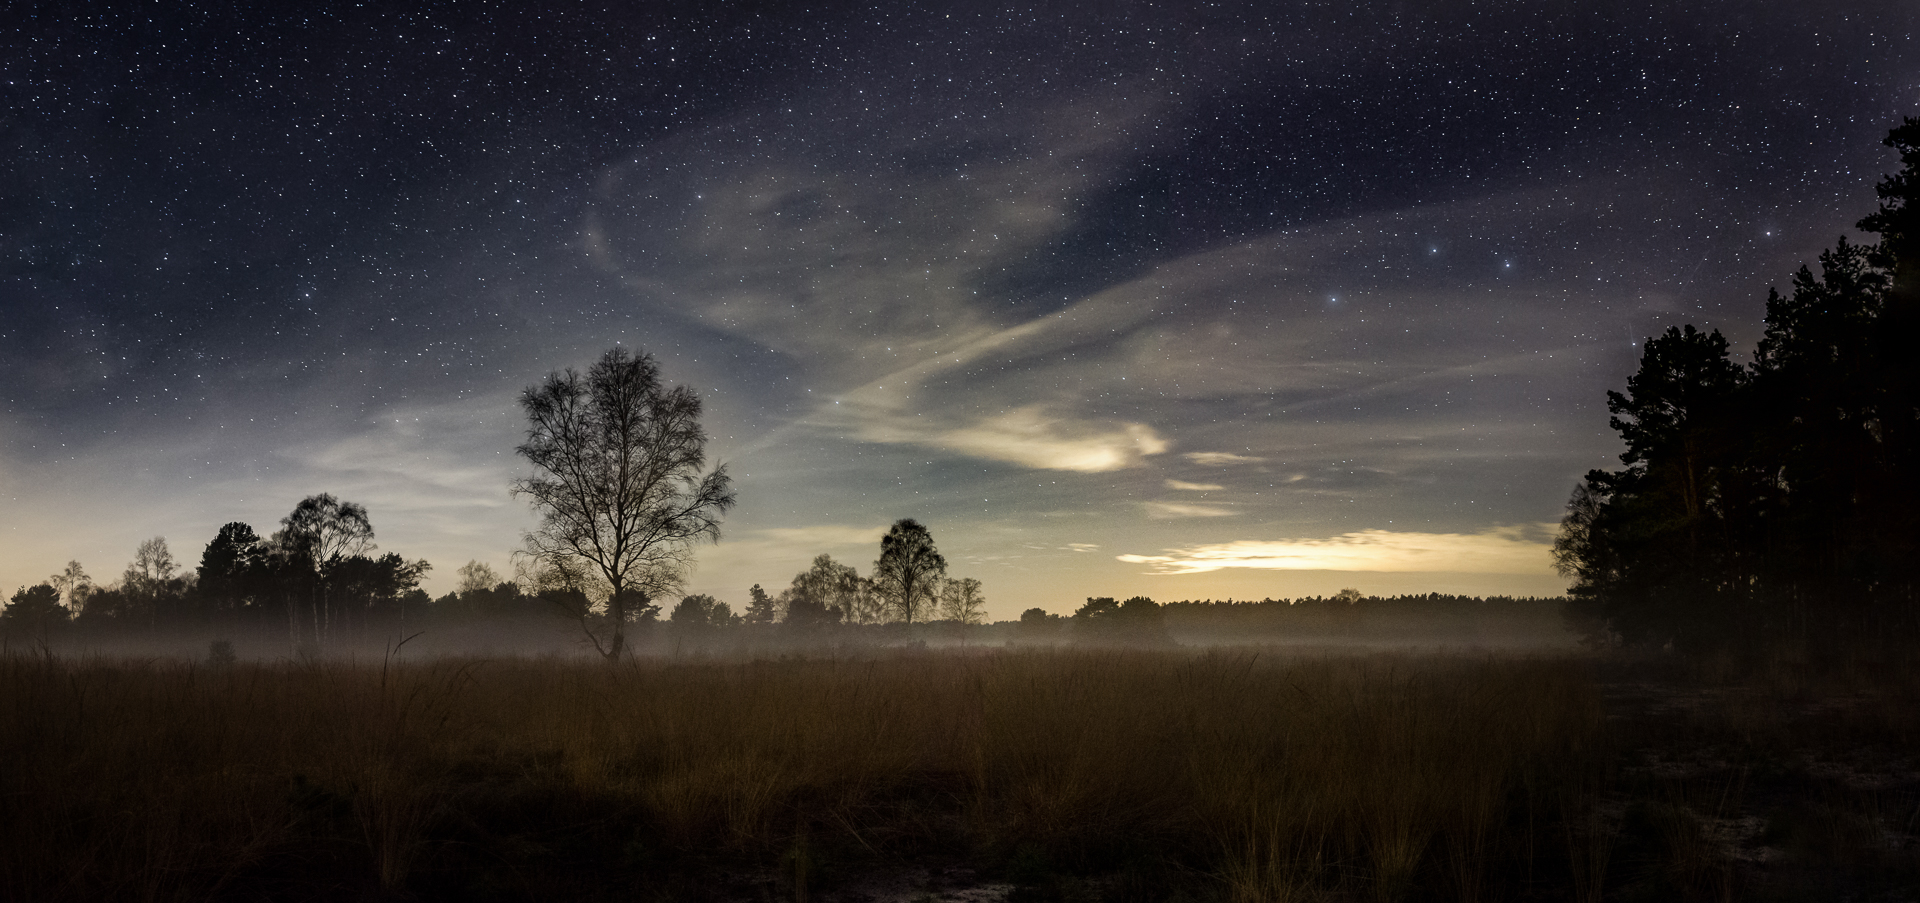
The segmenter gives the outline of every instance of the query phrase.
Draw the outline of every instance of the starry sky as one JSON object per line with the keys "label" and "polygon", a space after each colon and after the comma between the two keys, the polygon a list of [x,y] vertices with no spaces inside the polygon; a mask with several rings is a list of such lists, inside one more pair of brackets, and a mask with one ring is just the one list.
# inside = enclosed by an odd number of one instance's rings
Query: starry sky
{"label": "starry sky", "polygon": [[954,575],[980,578],[994,618],[1037,606],[1065,614],[1090,595],[1208,598],[1415,592],[1559,594],[1546,550],[1570,488],[1588,468],[1618,465],[1603,392],[1624,386],[1644,337],[1685,321],[1725,331],[1743,358],[1760,331],[1765,295],[1873,208],[1872,184],[1895,164],[1880,138],[1920,105],[1920,8],[1906,2],[869,4],[366,3],[14,5],[0,27],[0,584],[8,593],[78,559],[97,580],[112,581],[142,539],[161,534],[188,565],[228,520],[270,532],[304,495],[325,491],[368,506],[380,548],[434,563],[427,589],[445,593],[469,558],[512,572],[511,554],[535,515],[508,491],[523,430],[516,394],[560,367],[583,368],[613,344],[647,352],[705,399],[710,459],[727,462],[741,500],[687,585],[741,607],[752,584],[778,589],[822,551],[868,571],[889,522],[913,516],[929,526]]}

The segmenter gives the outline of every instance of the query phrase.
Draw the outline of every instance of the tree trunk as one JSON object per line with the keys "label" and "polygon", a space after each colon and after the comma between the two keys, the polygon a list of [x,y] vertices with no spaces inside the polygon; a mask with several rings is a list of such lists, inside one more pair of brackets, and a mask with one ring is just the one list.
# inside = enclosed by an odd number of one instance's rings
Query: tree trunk
{"label": "tree trunk", "polygon": [[616,586],[609,598],[608,607],[608,615],[612,625],[612,636],[604,656],[610,662],[618,662],[624,654],[625,648],[624,626],[626,621],[626,590]]}

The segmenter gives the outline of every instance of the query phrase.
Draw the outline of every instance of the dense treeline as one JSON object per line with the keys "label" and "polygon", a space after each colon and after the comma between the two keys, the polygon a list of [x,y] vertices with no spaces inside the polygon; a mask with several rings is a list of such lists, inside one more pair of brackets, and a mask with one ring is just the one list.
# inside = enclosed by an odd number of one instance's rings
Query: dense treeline
{"label": "dense treeline", "polygon": [[1734,364],[1721,333],[1674,327],[1649,340],[1626,392],[1608,392],[1611,425],[1626,441],[1622,471],[1592,470],[1573,493],[1555,553],[1589,633],[1613,641],[1692,650],[1811,643],[1809,649],[1857,647],[1868,637],[1910,636],[1916,625],[1914,562],[1919,559],[1920,396],[1912,363],[1920,311],[1920,120],[1909,119],[1885,140],[1901,154],[1903,169],[1879,183],[1880,208],[1857,225],[1881,239],[1870,246],[1841,241],[1819,257],[1819,273],[1802,266],[1787,294],[1769,293],[1764,333],[1746,367]]}
{"label": "dense treeline", "polygon": [[774,631],[782,635],[854,636],[864,629],[897,624],[932,623],[967,627],[985,624],[985,599],[979,579],[950,577],[927,529],[910,518],[898,521],[883,540],[871,577],[821,554],[776,596],[753,585],[743,612],[706,593],[674,596],[632,590],[618,613],[536,561],[511,581],[478,560],[459,567],[457,589],[434,599],[418,587],[431,565],[392,553],[371,557],[373,532],[365,507],[324,494],[305,499],[271,536],[261,537],[248,523],[228,523],[206,546],[197,569],[183,569],[161,536],[142,543],[119,581],[97,585],[77,560],[42,584],[18,589],[0,614],[0,636],[16,644],[75,638],[100,639],[202,633],[252,636],[280,632],[294,652],[313,653],[335,646],[396,641],[423,629],[536,619],[577,621],[589,637],[603,636],[610,618],[621,617],[626,627],[678,641]]}
{"label": "dense treeline", "polygon": [[1346,588],[1335,595],[1253,600],[1184,600],[1158,604],[1146,596],[1117,601],[1111,598],[1091,598],[1070,617],[1063,618],[1035,608],[1024,613],[1019,624],[1027,636],[1053,636],[1064,639],[1157,644],[1172,641],[1225,642],[1240,640],[1262,642],[1379,640],[1476,644],[1510,639],[1557,643],[1563,638],[1564,599],[1459,596],[1438,593],[1379,597]]}
{"label": "dense treeline", "polygon": [[291,649],[312,652],[333,643],[376,635],[427,613],[430,600],[418,587],[430,564],[391,553],[373,557],[373,531],[365,507],[324,493],[303,499],[281,523],[283,529],[263,538],[248,523],[228,522],[207,545],[196,568],[184,570],[161,536],[142,542],[119,580],[97,585],[77,560],[44,583],[16,591],[0,618],[8,638],[45,641],[70,632],[97,637],[151,635],[189,630],[284,632]]}

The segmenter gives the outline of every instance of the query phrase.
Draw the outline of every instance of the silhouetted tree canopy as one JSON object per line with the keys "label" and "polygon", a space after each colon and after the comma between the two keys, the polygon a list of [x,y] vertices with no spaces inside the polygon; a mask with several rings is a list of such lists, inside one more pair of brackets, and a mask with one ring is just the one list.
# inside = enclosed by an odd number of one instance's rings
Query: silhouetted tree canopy
{"label": "silhouetted tree canopy", "polygon": [[764,625],[774,623],[779,617],[779,606],[774,598],[768,595],[758,583],[749,589],[749,602],[742,619],[744,623],[755,625]]}
{"label": "silhouetted tree canopy", "polygon": [[836,562],[827,554],[821,554],[814,559],[809,570],[797,574],[775,603],[785,614],[782,622],[799,626],[815,626],[825,623],[869,623],[878,619],[879,611],[872,585],[851,566]]}
{"label": "silhouetted tree canopy", "polygon": [[1117,615],[1119,603],[1111,597],[1089,597],[1084,604],[1077,609],[1072,616],[1075,621],[1084,624],[1094,624],[1112,621]]}
{"label": "silhouetted tree canopy", "polygon": [[303,498],[281,522],[282,527],[268,542],[271,577],[288,618],[290,640],[297,647],[322,648],[332,641],[336,630],[366,626],[370,612],[367,597],[373,568],[364,555],[375,547],[373,530],[366,506],[322,493]]}
{"label": "silhouetted tree canopy", "polygon": [[332,558],[360,555],[374,548],[374,533],[365,505],[339,500],[328,492],[304,498],[290,514],[281,520],[283,529],[276,534],[275,542],[285,553],[309,562],[316,570]]}
{"label": "silhouetted tree canopy", "polygon": [[463,575],[458,589],[435,600],[433,604],[435,616],[454,620],[547,615],[572,612],[574,607],[570,600],[559,598],[566,591],[558,590],[528,592],[514,582],[500,580],[491,567],[481,564],[478,569],[471,569],[471,563],[461,569]]}
{"label": "silhouetted tree canopy", "polygon": [[1632,644],[1673,643],[1684,650],[1813,636],[1833,638],[1914,629],[1920,460],[1920,417],[1912,365],[1920,282],[1915,195],[1920,182],[1920,120],[1908,119],[1886,142],[1901,152],[1903,170],[1880,183],[1881,209],[1858,224],[1882,240],[1866,247],[1842,238],[1819,258],[1819,273],[1804,266],[1794,275],[1789,293],[1769,292],[1764,333],[1747,368],[1732,362],[1725,338],[1686,325],[1649,340],[1625,393],[1608,392],[1611,424],[1626,443],[1622,471],[1594,470],[1574,489],[1554,552],[1578,614],[1598,634]]}
{"label": "silhouetted tree canopy", "polygon": [[683,597],[669,615],[669,621],[678,628],[698,630],[732,627],[739,621],[727,604],[710,595],[696,594]]}
{"label": "silhouetted tree canopy", "polygon": [[[376,559],[361,555],[330,559],[325,572],[330,597],[353,616],[364,619],[393,608],[405,594],[416,588],[431,565],[423,560],[410,562],[391,552]],[[515,587],[511,594],[519,595]],[[511,589],[513,584],[503,584]]]}
{"label": "silhouetted tree canopy", "polygon": [[96,586],[77,560],[46,581],[80,635],[162,634],[191,629],[283,630],[295,651],[320,651],[333,639],[365,640],[382,631],[401,626],[410,610],[417,616],[427,614],[427,599],[417,586],[431,567],[426,561],[409,561],[394,553],[371,557],[373,529],[365,507],[324,493],[302,499],[271,538],[263,539],[248,523],[224,523],[200,552],[198,566],[185,571],[162,536],[142,541],[115,583]]}
{"label": "silhouetted tree canopy", "polygon": [[213,540],[206,546],[197,569],[198,579],[197,587],[208,607],[217,610],[236,610],[259,594],[266,577],[263,572],[268,559],[266,545],[250,525],[240,522],[231,522],[222,526]]}
{"label": "silhouetted tree canopy", "polygon": [[1033,634],[1042,634],[1054,632],[1064,620],[1061,616],[1050,613],[1041,608],[1035,607],[1023,611],[1019,619],[1019,623],[1023,631]]}
{"label": "silhouetted tree canopy", "polygon": [[1140,641],[1160,641],[1166,639],[1163,608],[1148,597],[1134,596],[1122,602],[1110,597],[1091,597],[1073,614],[1071,621],[1078,636],[1086,639]]}
{"label": "silhouetted tree canopy", "polygon": [[43,583],[17,590],[0,613],[0,623],[10,635],[28,636],[39,635],[44,637],[47,632],[67,623],[70,612],[61,604],[59,591],[51,584]]}
{"label": "silhouetted tree canopy", "polygon": [[886,615],[911,624],[917,614],[927,611],[938,602],[940,588],[946,572],[946,561],[936,548],[928,529],[910,517],[895,522],[882,539],[880,558],[874,563],[873,583]]}

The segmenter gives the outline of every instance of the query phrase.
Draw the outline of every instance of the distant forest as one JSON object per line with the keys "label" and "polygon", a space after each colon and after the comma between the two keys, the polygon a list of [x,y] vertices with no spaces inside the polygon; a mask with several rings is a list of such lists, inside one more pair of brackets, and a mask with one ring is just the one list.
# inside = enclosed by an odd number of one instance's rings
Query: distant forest
{"label": "distant forest", "polygon": [[[392,553],[372,556],[374,532],[366,506],[321,493],[301,501],[273,534],[263,537],[248,523],[227,523],[205,547],[197,567],[184,569],[162,536],[142,542],[117,581],[97,584],[77,560],[41,584],[17,589],[0,615],[0,631],[9,641],[150,636],[188,632],[283,633],[290,648],[311,654],[339,644],[361,643],[430,626],[532,618],[564,618],[578,622],[595,638],[612,614],[578,585],[555,584],[552,572],[533,559],[516,580],[505,579],[489,565],[473,560],[458,569],[459,587],[435,600],[418,587],[431,564]],[[775,596],[753,585],[741,613],[711,595],[630,593],[622,613],[625,623],[643,631],[659,623],[688,636],[735,628],[844,628],[935,620],[962,626],[983,624],[985,599],[978,579],[949,576],[929,531],[913,519],[902,519],[882,539],[881,552],[870,577],[823,554]]]}
{"label": "distant forest", "polygon": [[[197,568],[182,568],[161,536],[142,542],[118,580],[97,585],[77,561],[41,584],[18,589],[0,617],[0,631],[11,644],[194,636],[283,636],[287,649],[306,654],[443,627],[602,618],[580,590],[530,588],[474,560],[458,569],[458,588],[435,599],[418,587],[430,564],[391,553],[372,556],[372,524],[364,507],[323,494],[304,499],[273,534],[263,538],[247,523],[229,523],[204,547]],[[751,586],[740,609],[709,594],[691,594],[635,605],[627,617],[640,638],[700,643],[757,639],[830,641],[899,640],[908,636],[1026,642],[1090,642],[1153,646],[1180,640],[1329,641],[1357,636],[1442,641],[1526,632],[1545,637],[1557,630],[1565,600],[1432,594],[1374,597],[1350,589],[1331,596],[1250,600],[1183,600],[1161,604],[1145,596],[1089,598],[1069,616],[1031,608],[1017,620],[989,624],[983,613],[985,597],[979,580],[943,576],[910,623],[905,610],[890,606],[881,582],[823,554],[776,594]]]}

